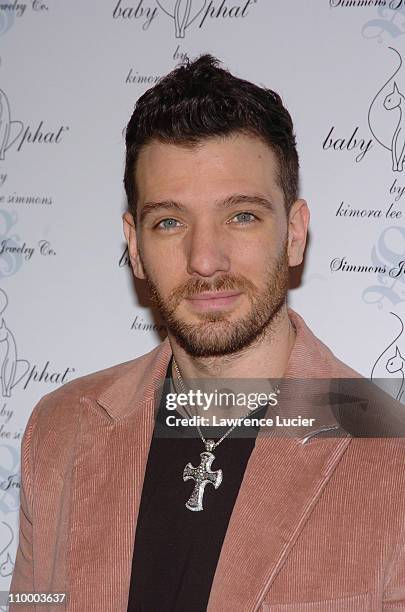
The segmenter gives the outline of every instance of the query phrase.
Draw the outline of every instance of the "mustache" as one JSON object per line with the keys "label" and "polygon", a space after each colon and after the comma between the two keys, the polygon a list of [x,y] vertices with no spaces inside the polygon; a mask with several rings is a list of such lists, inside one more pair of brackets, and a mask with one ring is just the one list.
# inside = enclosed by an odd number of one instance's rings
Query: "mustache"
{"label": "mustache", "polygon": [[210,283],[205,280],[200,278],[190,279],[180,286],[175,289],[171,294],[169,301],[177,306],[182,299],[186,299],[194,297],[199,294],[204,292],[225,291],[236,290],[249,293],[254,292],[256,289],[254,283],[243,277],[229,276],[220,277],[214,280],[216,281]]}

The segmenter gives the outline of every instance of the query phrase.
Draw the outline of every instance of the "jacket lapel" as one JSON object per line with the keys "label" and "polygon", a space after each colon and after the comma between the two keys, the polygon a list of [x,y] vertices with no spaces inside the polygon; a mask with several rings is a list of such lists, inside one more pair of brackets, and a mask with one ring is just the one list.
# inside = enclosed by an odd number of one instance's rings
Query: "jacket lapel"
{"label": "jacket lapel", "polygon": [[[100,599],[105,603],[105,609],[127,612],[127,605],[136,525],[149,447],[154,425],[155,389],[164,378],[171,353],[170,344],[166,341],[136,364],[131,361],[126,373],[118,378],[99,395],[88,393],[81,400],[82,405],[79,441],[74,470],[71,505],[70,528],[70,553],[69,557],[70,589],[80,603],[79,608],[88,612],[98,612]],[[103,598],[94,597],[101,589]]]}
{"label": "jacket lapel", "polygon": [[[246,612],[258,611],[264,596],[271,586],[341,458],[351,441],[352,437],[340,428],[328,401],[316,405],[315,396],[321,392],[327,392],[329,388],[328,377],[351,377],[357,374],[333,357],[329,350],[314,335],[299,315],[288,308],[289,317],[296,329],[296,337],[280,392],[277,412],[292,416],[315,416],[316,420],[312,427],[300,430],[292,428],[283,435],[269,435],[257,438],[255,446],[248,462],[237,500],[230,521],[214,577],[207,612],[229,612],[242,609]],[[316,434],[331,428],[340,430],[339,435],[344,437],[316,438]]]}
{"label": "jacket lapel", "polygon": [[249,612],[258,610],[262,600],[283,564],[343,453],[351,441],[350,437],[314,439],[305,445],[293,438],[281,437],[257,438],[256,445],[248,463],[240,491],[230,521],[215,574],[209,601],[208,612],[243,610]]}

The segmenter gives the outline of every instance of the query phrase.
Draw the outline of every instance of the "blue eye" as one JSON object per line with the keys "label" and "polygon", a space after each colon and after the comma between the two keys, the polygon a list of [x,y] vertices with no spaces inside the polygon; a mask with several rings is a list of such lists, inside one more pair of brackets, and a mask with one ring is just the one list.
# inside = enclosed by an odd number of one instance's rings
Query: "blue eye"
{"label": "blue eye", "polygon": [[241,220],[240,223],[243,224],[248,224],[253,222],[256,218],[256,217],[253,213],[247,212],[242,212],[235,215],[234,219],[238,218],[238,216]]}
{"label": "blue eye", "polygon": [[[162,229],[171,229],[177,227],[175,224],[178,222],[173,218],[167,218],[165,219],[164,219],[157,224],[156,227]],[[163,225],[162,227],[162,224],[166,224],[167,222],[171,222],[171,224],[169,225]]]}

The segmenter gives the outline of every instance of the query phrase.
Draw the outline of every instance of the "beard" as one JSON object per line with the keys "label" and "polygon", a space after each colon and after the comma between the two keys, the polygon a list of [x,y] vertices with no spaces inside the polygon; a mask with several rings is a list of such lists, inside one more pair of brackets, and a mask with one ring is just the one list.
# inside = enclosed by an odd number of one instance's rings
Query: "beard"
{"label": "beard", "polygon": [[[229,275],[218,277],[211,283],[201,278],[191,278],[173,291],[167,299],[163,299],[158,287],[147,272],[142,262],[152,304],[158,311],[168,330],[184,350],[192,357],[212,357],[230,355],[250,346],[268,333],[287,297],[289,273],[288,255],[287,250],[288,242],[286,238],[280,254],[276,260],[269,263],[265,271],[266,284],[263,290],[259,290],[253,282],[241,275]],[[248,297],[250,304],[249,312],[242,318],[232,320],[232,313],[225,311],[205,312],[193,313],[200,321],[196,323],[188,323],[178,318],[176,314],[177,307],[183,299],[194,297],[202,292],[239,290]]]}

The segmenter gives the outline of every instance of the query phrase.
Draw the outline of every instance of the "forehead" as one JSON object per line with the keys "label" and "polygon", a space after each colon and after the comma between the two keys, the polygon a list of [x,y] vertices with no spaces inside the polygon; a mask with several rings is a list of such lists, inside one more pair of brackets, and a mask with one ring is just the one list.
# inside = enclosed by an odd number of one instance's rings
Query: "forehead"
{"label": "forehead", "polygon": [[241,192],[260,192],[282,202],[283,195],[277,181],[277,159],[270,147],[259,138],[243,134],[234,134],[230,136],[205,139],[192,148],[180,145],[165,143],[155,140],[150,142],[141,149],[136,167],[136,180],[139,204],[151,199],[174,198],[189,202],[204,197],[214,199],[222,195],[226,196],[230,190]]}

